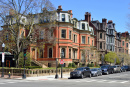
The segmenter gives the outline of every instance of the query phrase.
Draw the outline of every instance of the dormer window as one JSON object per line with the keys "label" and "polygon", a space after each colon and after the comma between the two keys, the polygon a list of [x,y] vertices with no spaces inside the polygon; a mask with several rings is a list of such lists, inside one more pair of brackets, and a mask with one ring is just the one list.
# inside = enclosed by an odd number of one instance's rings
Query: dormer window
{"label": "dormer window", "polygon": [[108,28],[111,28],[111,25],[109,25]]}
{"label": "dormer window", "polygon": [[62,14],[62,22],[65,22],[65,14]]}
{"label": "dormer window", "polygon": [[82,23],[82,29],[85,30],[85,23]]}

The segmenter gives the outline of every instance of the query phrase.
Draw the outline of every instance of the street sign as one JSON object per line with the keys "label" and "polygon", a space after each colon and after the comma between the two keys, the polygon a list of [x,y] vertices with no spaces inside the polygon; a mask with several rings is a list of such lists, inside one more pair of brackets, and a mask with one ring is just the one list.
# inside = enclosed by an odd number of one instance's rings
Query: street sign
{"label": "street sign", "polygon": [[64,64],[64,60],[62,58],[60,61],[60,64]]}
{"label": "street sign", "polygon": [[5,53],[2,53],[2,62],[4,62],[5,57]]}

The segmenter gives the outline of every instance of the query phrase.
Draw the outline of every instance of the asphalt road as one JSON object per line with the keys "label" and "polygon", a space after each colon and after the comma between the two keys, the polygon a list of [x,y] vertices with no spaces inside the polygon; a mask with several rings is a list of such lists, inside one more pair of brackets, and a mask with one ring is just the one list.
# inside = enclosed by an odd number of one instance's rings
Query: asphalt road
{"label": "asphalt road", "polygon": [[5,79],[0,79],[0,87],[130,87],[130,72],[124,72],[122,73],[118,73],[114,74],[106,75],[95,77],[90,78],[78,79],[66,79],[50,80],[39,80],[35,81],[21,80]]}

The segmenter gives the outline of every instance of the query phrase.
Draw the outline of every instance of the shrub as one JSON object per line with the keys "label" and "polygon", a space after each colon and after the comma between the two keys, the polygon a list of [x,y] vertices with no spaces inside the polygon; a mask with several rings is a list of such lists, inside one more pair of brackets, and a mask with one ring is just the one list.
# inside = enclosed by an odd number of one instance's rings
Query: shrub
{"label": "shrub", "polygon": [[[19,67],[23,67],[24,63],[24,58],[23,53],[22,51],[19,55]],[[30,66],[31,62],[30,55],[27,51],[27,56],[26,54],[27,59],[25,61],[25,66]]]}
{"label": "shrub", "polygon": [[91,67],[91,64],[88,64],[87,67]]}
{"label": "shrub", "polygon": [[91,63],[91,67],[94,67],[94,65],[95,64]]}
{"label": "shrub", "polygon": [[68,67],[72,67],[72,63],[69,63]]}
{"label": "shrub", "polygon": [[72,67],[74,67],[75,69],[76,66],[74,62],[72,63]]}
{"label": "shrub", "polygon": [[60,62],[58,65],[58,68],[62,67],[61,66]]}
{"label": "shrub", "polygon": [[96,67],[99,67],[98,63],[97,65],[96,63]]}

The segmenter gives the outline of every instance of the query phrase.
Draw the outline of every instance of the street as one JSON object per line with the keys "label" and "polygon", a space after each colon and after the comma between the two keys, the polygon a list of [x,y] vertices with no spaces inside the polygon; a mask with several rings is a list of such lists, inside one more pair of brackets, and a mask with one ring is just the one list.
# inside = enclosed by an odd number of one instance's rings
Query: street
{"label": "street", "polygon": [[37,87],[35,86],[42,87],[82,87],[80,86],[87,87],[130,87],[130,76],[129,78],[130,72],[124,72],[122,73],[115,73],[113,74],[100,76],[96,77],[89,78],[79,79],[81,78],[75,79],[61,79],[47,80],[43,79],[39,80],[25,80],[27,79],[23,80],[19,80],[9,79],[4,79],[0,78],[0,87]]}

